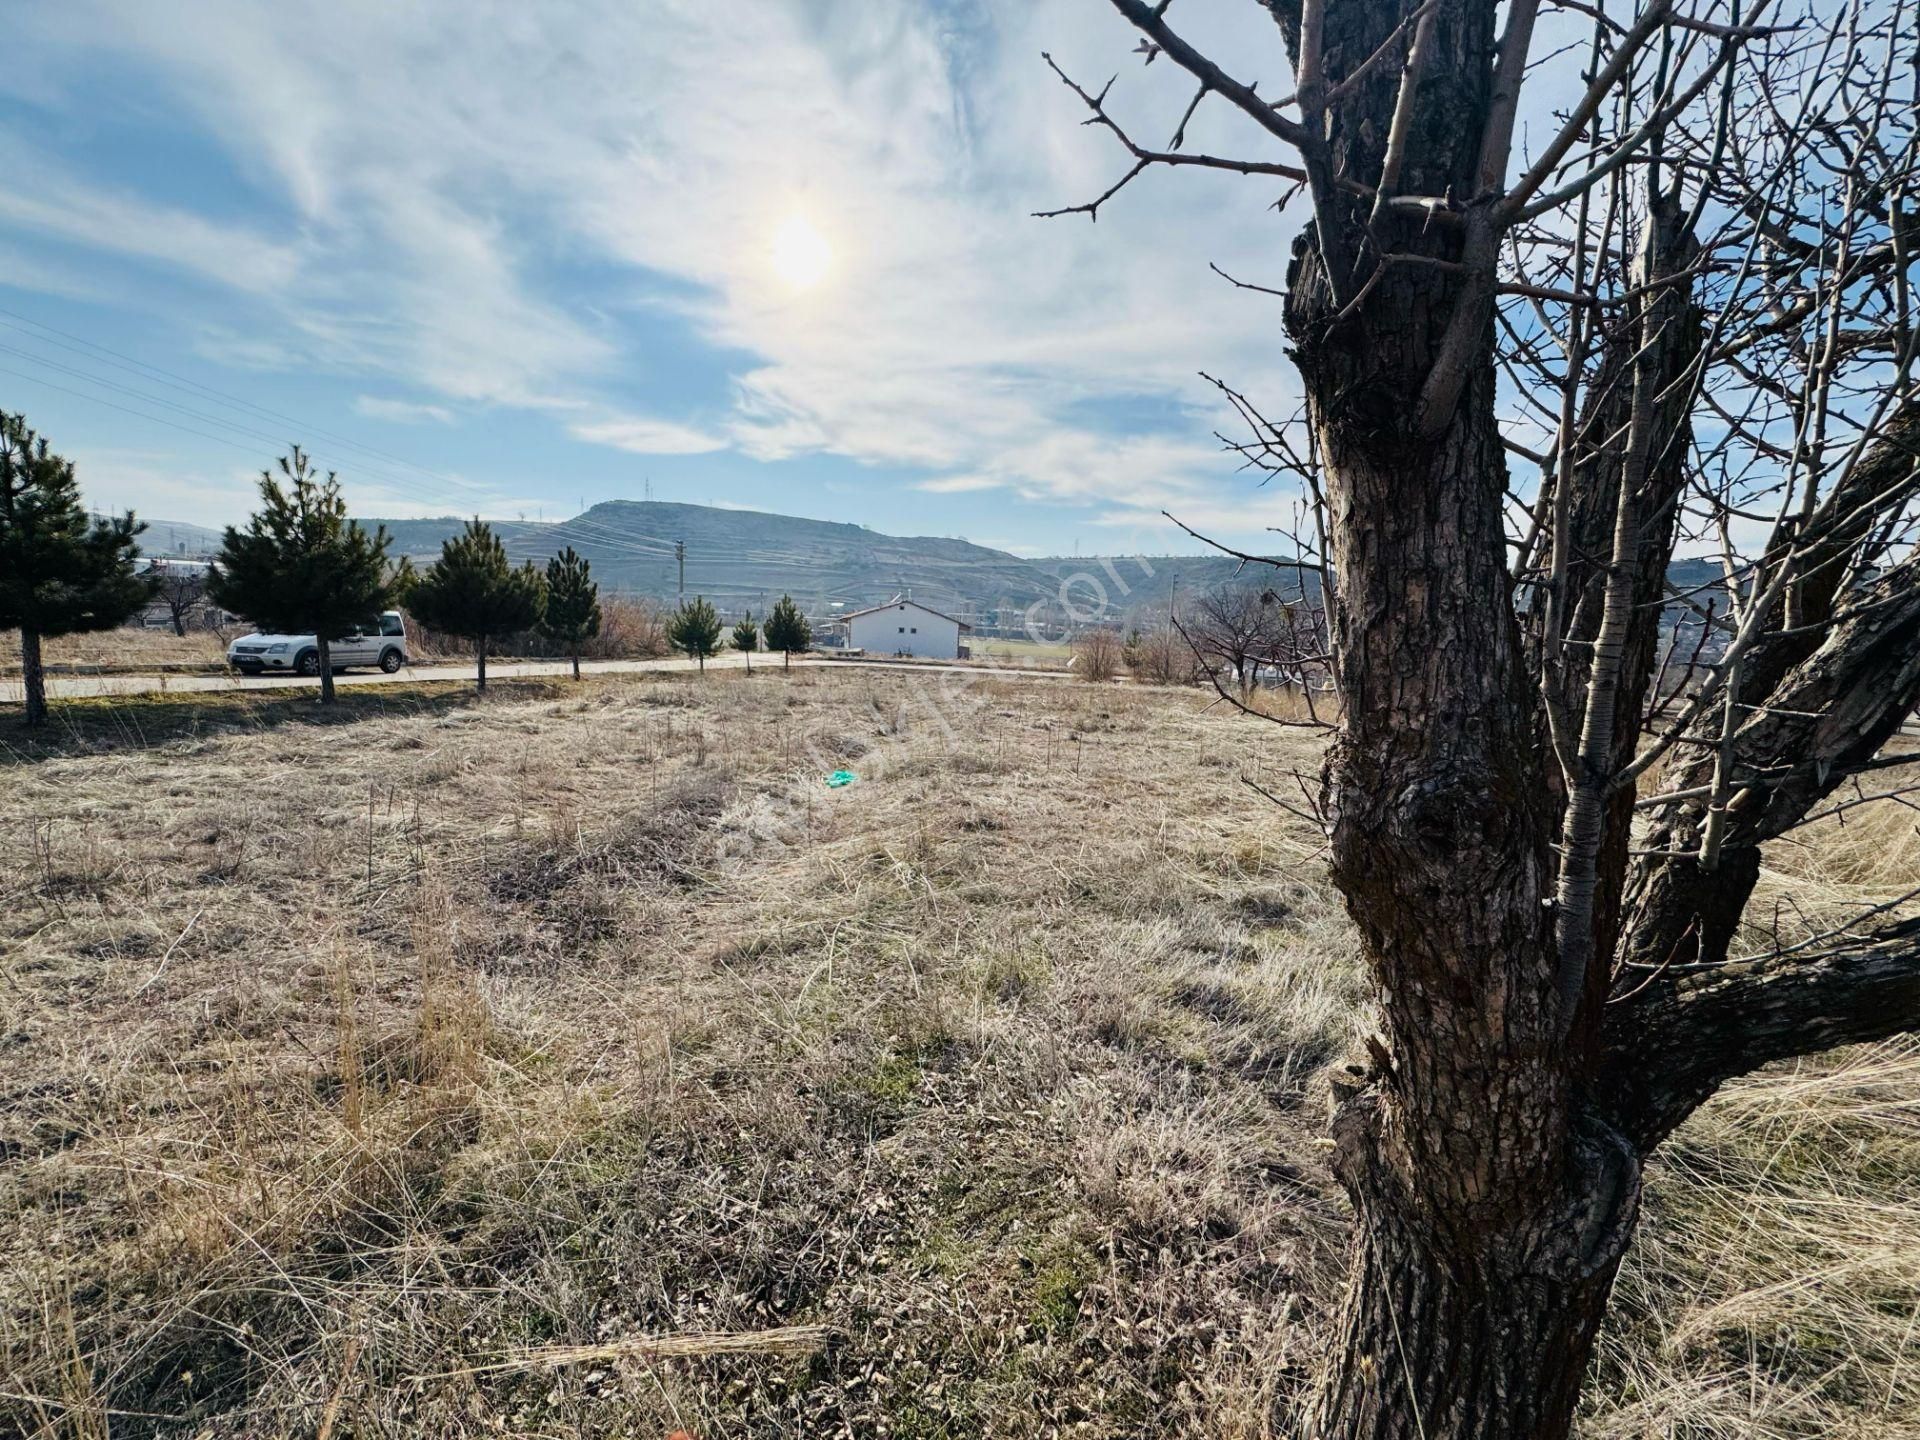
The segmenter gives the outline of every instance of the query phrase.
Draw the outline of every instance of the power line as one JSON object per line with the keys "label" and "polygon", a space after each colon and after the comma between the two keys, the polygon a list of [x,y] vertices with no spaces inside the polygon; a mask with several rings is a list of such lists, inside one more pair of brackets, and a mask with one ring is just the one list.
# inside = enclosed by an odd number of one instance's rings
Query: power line
{"label": "power line", "polygon": [[[288,443],[284,438],[220,415],[207,413],[94,374],[29,351],[1,345],[0,350],[60,372],[111,393],[174,412],[236,434],[278,446]],[[215,435],[90,394],[60,386],[37,375],[7,369],[10,373],[64,393],[229,445],[257,456],[260,451],[223,436]],[[360,472],[378,483],[435,503],[445,503],[446,497],[424,487],[419,483],[362,463]]]}
{"label": "power line", "polygon": [[[0,313],[22,324],[0,320],[0,327],[162,386],[246,413],[285,423],[343,447],[396,464],[436,482],[486,497],[492,494],[481,487],[225,392],[0,306]],[[28,350],[0,344],[0,350],[100,389],[231,433],[223,435],[60,384],[39,375],[0,366],[0,373],[257,456],[257,448],[230,438],[235,434],[279,446],[284,438],[232,418],[194,408]],[[578,517],[551,523],[499,520],[491,522],[504,531],[526,534],[538,530],[543,538],[575,536],[583,543],[645,561],[676,560],[679,592],[685,593],[685,542]],[[747,545],[702,551],[701,563],[755,565],[792,569],[804,576],[821,569],[821,563],[790,552]],[[1017,571],[1018,559],[971,559],[915,556],[917,570],[964,571],[1017,567],[1007,578],[1019,590],[1047,596],[1047,588]],[[374,482],[431,504],[466,508],[444,493],[361,460],[359,472]]]}
{"label": "power line", "polygon": [[0,344],[0,353],[10,354],[106,389],[210,423],[277,444],[284,443],[284,437],[253,429],[234,421],[193,409],[163,398],[113,382],[31,352]]}
{"label": "power line", "polygon": [[[196,419],[228,431],[278,445],[284,443],[281,438],[223,417],[195,410],[14,347],[0,346],[0,350],[38,363],[105,390]],[[0,365],[0,372],[43,386],[48,389],[257,456],[258,448],[230,438],[49,380],[42,376]],[[597,527],[560,522],[537,527],[552,534],[577,529],[583,541],[643,559],[660,559],[671,552],[646,548],[610,531],[598,534]],[[361,471],[373,481],[433,503],[446,503],[447,498],[416,483],[364,465]],[[500,529],[528,531],[536,528],[531,522],[493,521]]]}
{"label": "power line", "polygon": [[21,326],[0,321],[0,325],[61,349],[84,348],[112,358],[99,361],[182,391],[197,393],[272,420],[293,425],[303,433],[313,435],[349,449],[416,470],[430,478],[481,494],[488,493],[467,481],[432,470],[413,461],[309,424],[302,420],[201,383],[171,371],[2,307],[0,313],[48,334],[40,335],[21,330]]}
{"label": "power line", "polygon": [[[30,361],[111,393],[179,414],[232,433],[264,441],[276,446],[286,443],[284,438],[217,414],[208,413],[63,363],[30,351],[0,344],[0,351]],[[57,392],[92,402],[123,413],[257,455],[258,451],[227,436],[216,434],[79,390],[60,385],[39,375],[0,366],[0,371],[44,386]],[[432,503],[448,503],[450,497],[431,490],[415,481],[395,475],[381,468],[366,465],[362,462],[361,473],[377,483]],[[664,554],[664,550],[651,550],[635,543],[627,536],[581,524],[577,528],[582,537],[607,548],[624,549],[634,555],[649,558]],[[408,462],[401,462],[430,476],[480,492],[474,487]],[[501,528],[527,530],[535,528],[528,522],[495,521]],[[236,405],[267,414],[275,414],[243,401],[232,401]],[[194,387],[224,399],[206,387]],[[297,426],[301,423],[289,417],[289,422]],[[556,524],[555,531],[565,527],[561,524]],[[314,433],[327,434],[315,428]],[[17,331],[18,326],[6,326]]]}
{"label": "power line", "polygon": [[102,405],[108,408],[223,444],[256,456],[258,452],[254,448],[221,436],[214,435],[124,406],[46,380],[38,376],[0,365],[0,374],[7,374],[39,384],[51,390]]}
{"label": "power line", "polygon": [[[409,459],[354,440],[191,379],[0,306],[0,314],[47,333],[42,336],[0,319],[0,325],[43,343],[80,353],[91,350],[111,359],[97,361],[185,393],[195,393],[254,414],[295,426],[302,434],[329,440],[336,445],[405,467],[438,482],[490,499],[492,492],[456,476],[437,471]],[[218,417],[210,416],[67,366],[31,352],[11,351],[119,393],[129,393],[148,403],[179,409],[183,413],[279,444],[285,440]],[[390,485],[442,504],[450,497],[426,491],[415,482],[404,481],[383,470],[363,468],[363,472]],[[620,540],[650,540],[663,546],[673,543],[665,537],[607,531],[608,537]],[[529,528],[530,522],[495,521],[499,525]]]}

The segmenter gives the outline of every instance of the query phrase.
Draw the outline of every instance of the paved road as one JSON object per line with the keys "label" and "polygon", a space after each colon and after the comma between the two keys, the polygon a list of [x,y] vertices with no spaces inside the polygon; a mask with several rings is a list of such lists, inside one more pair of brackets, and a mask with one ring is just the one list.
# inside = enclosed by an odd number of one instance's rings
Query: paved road
{"label": "paved road", "polygon": [[[318,687],[318,680],[291,676],[192,675],[48,676],[46,685],[51,699],[158,693],[228,692]],[[883,668],[921,674],[993,675],[1020,678],[1071,678],[1071,672],[962,664],[907,664],[883,660],[831,660],[804,658],[793,662],[794,668]],[[423,681],[474,681],[475,669],[471,664],[409,666],[394,674],[357,670],[335,676],[336,685],[349,686],[416,683]],[[627,661],[582,661],[582,674],[616,674],[695,670],[695,662],[682,658]],[[568,675],[571,667],[564,661],[499,661],[488,664],[489,679]],[[0,704],[21,704],[23,688],[18,678],[0,679]],[[744,656],[731,653],[708,660],[708,670],[744,669]],[[755,669],[779,669],[779,660],[761,657]]]}

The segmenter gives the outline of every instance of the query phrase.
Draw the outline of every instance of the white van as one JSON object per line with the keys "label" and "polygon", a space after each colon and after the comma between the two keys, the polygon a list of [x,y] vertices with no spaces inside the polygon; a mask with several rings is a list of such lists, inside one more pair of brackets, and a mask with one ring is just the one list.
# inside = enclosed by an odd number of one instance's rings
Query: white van
{"label": "white van", "polygon": [[[390,675],[408,663],[408,639],[403,614],[394,609],[356,625],[346,634],[329,640],[329,659],[335,673],[352,666],[376,666]],[[313,676],[319,675],[319,654],[316,636],[252,633],[233,640],[226,655],[231,668],[248,675],[276,672]]]}

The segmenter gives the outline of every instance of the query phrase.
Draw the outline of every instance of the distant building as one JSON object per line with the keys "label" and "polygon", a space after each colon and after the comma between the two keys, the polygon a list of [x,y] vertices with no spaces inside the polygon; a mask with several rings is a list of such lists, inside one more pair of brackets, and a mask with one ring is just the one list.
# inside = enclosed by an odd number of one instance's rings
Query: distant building
{"label": "distant building", "polygon": [[972,629],[965,623],[900,595],[886,604],[837,616],[837,623],[844,628],[848,645],[874,654],[943,659],[967,658],[969,652],[960,639]]}

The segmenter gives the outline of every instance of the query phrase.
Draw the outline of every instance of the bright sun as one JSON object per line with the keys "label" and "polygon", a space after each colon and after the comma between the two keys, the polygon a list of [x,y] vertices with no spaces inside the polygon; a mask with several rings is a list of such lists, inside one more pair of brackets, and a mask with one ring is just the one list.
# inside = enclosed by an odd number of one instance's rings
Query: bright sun
{"label": "bright sun", "polygon": [[796,214],[789,217],[780,225],[773,238],[772,259],[775,270],[792,289],[799,291],[810,289],[823,279],[832,265],[832,249],[825,237],[803,216]]}

